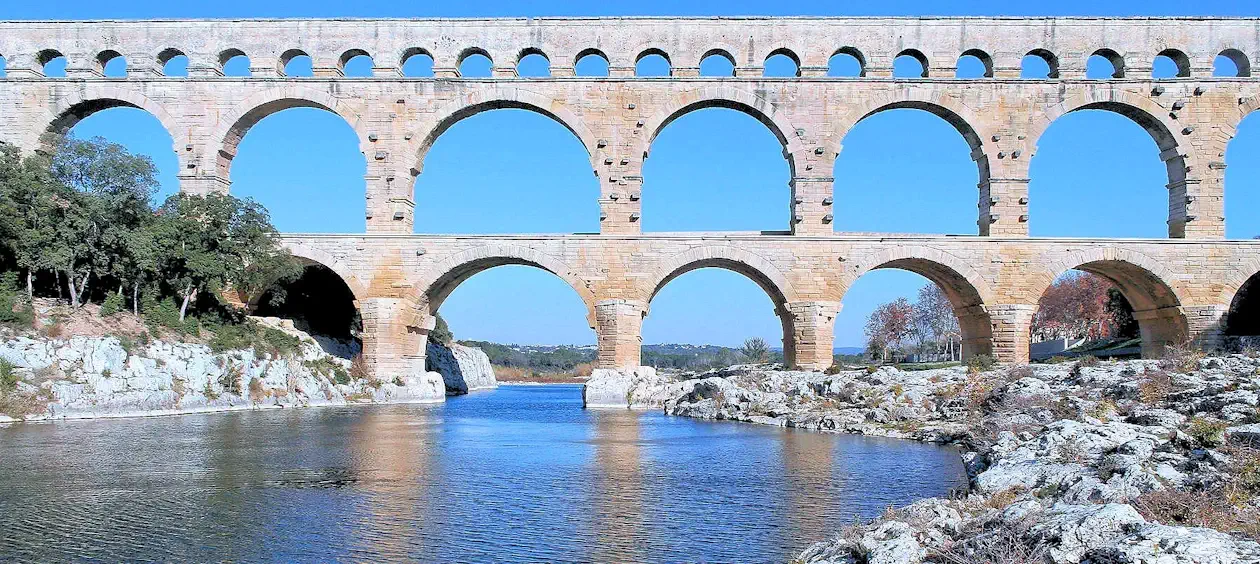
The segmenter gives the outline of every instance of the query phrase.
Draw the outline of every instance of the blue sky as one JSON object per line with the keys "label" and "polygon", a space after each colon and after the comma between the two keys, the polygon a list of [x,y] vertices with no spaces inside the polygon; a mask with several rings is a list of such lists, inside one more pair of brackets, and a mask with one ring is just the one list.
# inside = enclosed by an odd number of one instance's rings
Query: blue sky
{"label": "blue sky", "polygon": [[[430,152],[416,187],[418,233],[597,232],[598,187],[582,145],[562,126],[540,115],[518,110],[495,110],[463,120],[444,134]],[[193,6],[162,2],[73,2],[25,3],[0,9],[0,18],[357,16],[709,15],[734,14],[807,15],[1185,15],[1258,15],[1260,7],[1244,12],[1243,2],[1055,3],[1055,13],[1030,5],[963,2],[940,4],[895,1],[835,6],[836,12],[785,11],[781,4],[738,2],[641,2],[621,4],[533,2],[525,13],[517,2],[465,2],[402,7],[386,3],[351,5],[317,1],[252,3],[224,1]],[[732,110],[710,109],[684,116],[661,132],[644,167],[643,228],[647,231],[788,229],[788,168],[774,135],[755,120]],[[896,110],[875,115],[852,128],[836,163],[836,230],[975,234],[977,171],[964,139],[944,121],[921,110]],[[1133,122],[1108,112],[1086,111],[1060,117],[1043,136],[1031,165],[1030,230],[1036,236],[1165,237],[1166,175],[1153,140]],[[353,131],[335,115],[312,109],[292,109],[264,119],[242,141],[232,169],[233,193],[256,198],[267,206],[281,231],[363,232],[363,162]],[[581,302],[571,288],[551,274],[527,267],[500,267],[474,276],[454,292],[440,310],[459,338],[542,344],[594,343]],[[730,272],[705,269],[684,275],[667,285],[653,302],[643,330],[645,343],[683,342],[734,345],[753,335],[777,344],[782,332],[769,298],[751,281]],[[1228,237],[1248,239],[1260,232],[1260,116],[1246,119],[1227,155],[1226,208]],[[104,136],[154,158],[162,174],[164,194],[176,191],[176,164],[169,137],[155,120],[140,110],[115,109],[92,116],[75,127],[76,136]],[[858,280],[847,294],[836,328],[836,346],[862,346],[864,318],[880,303],[904,296],[912,300],[926,279],[903,271],[876,271]]]}

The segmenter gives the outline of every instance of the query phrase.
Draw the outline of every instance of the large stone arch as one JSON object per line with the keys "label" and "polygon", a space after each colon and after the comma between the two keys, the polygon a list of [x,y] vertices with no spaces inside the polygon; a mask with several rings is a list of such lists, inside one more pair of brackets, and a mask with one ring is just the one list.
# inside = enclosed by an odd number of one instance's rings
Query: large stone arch
{"label": "large stone arch", "polygon": [[1181,145],[1175,132],[1184,128],[1168,117],[1169,111],[1147,96],[1136,94],[1114,87],[1101,86],[1076,93],[1057,104],[1036,115],[1028,134],[1028,141],[1033,150],[1029,157],[1030,162],[1036,154],[1036,147],[1045,131],[1059,118],[1069,113],[1082,110],[1105,110],[1126,117],[1144,129],[1156,143],[1166,167],[1168,180],[1169,215],[1168,219],[1169,237],[1184,237],[1185,224],[1175,218],[1187,218],[1186,183],[1191,156],[1187,145]]}
{"label": "large stone arch", "polygon": [[664,286],[679,276],[696,269],[711,267],[726,269],[747,277],[763,289],[775,304],[776,309],[781,309],[786,303],[797,300],[797,294],[784,274],[768,260],[747,250],[725,245],[710,245],[692,248],[664,259],[657,264],[651,275],[642,280],[639,292],[643,303],[648,304]]}
{"label": "large stone arch", "polygon": [[1030,282],[1030,297],[1037,301],[1058,277],[1071,270],[1079,270],[1101,276],[1114,284],[1134,309],[1141,335],[1143,357],[1160,357],[1167,346],[1183,344],[1190,337],[1190,328],[1181,296],[1185,292],[1176,288],[1178,277],[1160,262],[1140,252],[1112,247],[1093,247],[1046,258],[1041,262],[1047,266],[1033,276]]}
{"label": "large stone arch", "polygon": [[797,294],[784,274],[767,259],[746,250],[731,246],[709,245],[692,248],[664,259],[657,264],[652,274],[641,281],[639,292],[644,309],[642,313],[646,317],[650,308],[650,303],[661,289],[671,281],[686,273],[703,268],[719,268],[737,273],[753,281],[767,294],[774,306],[775,313],[782,325],[782,340],[785,362],[790,366],[795,365],[795,321],[788,304],[798,300]]}
{"label": "large stone arch", "polygon": [[81,120],[100,111],[120,107],[141,109],[157,119],[172,139],[172,151],[178,155],[178,151],[180,127],[176,119],[159,103],[134,90],[111,85],[96,85],[88,83],[80,88],[56,97],[54,102],[40,118],[44,129],[27,132],[28,137],[21,146],[50,152],[57,137],[66,133]]}
{"label": "large stone arch", "polygon": [[217,127],[210,137],[210,141],[217,144],[216,148],[214,173],[226,186],[230,181],[230,168],[240,142],[251,128],[263,119],[273,114],[287,109],[304,107],[322,109],[342,117],[355,132],[362,152],[368,141],[361,115],[347,104],[329,92],[302,86],[287,84],[282,87],[269,88],[250,96],[234,106],[233,111],[220,119]]}
{"label": "large stone arch", "polygon": [[839,292],[842,298],[859,278],[873,270],[890,269],[904,270],[918,274],[928,279],[940,288],[949,300],[958,319],[961,332],[964,359],[981,354],[992,355],[994,348],[992,319],[987,305],[994,302],[994,294],[988,281],[962,259],[941,250],[926,247],[910,246],[900,246],[879,253],[857,264],[841,281]]}
{"label": "large stone arch", "polygon": [[590,164],[594,172],[598,156],[596,148],[598,140],[581,119],[560,101],[525,89],[505,86],[485,91],[471,91],[445,104],[432,115],[428,123],[428,131],[413,144],[414,162],[411,173],[416,176],[422,171],[425,158],[433,145],[442,134],[459,121],[485,111],[500,109],[521,109],[538,113],[556,121],[575,135],[588,152]]}
{"label": "large stone arch", "polygon": [[595,307],[596,298],[587,281],[573,268],[560,259],[534,249],[519,245],[497,244],[470,249],[447,257],[430,266],[420,284],[416,285],[407,299],[408,303],[416,303],[427,309],[426,315],[431,315],[438,310],[446,298],[461,284],[474,275],[497,266],[514,265],[532,266],[554,274],[572,287],[585,304],[588,314],[587,321],[592,328],[596,327]]}
{"label": "large stone arch", "polygon": [[634,153],[641,156],[640,167],[649,154],[651,145],[662,130],[675,120],[687,114],[698,110],[715,107],[735,110],[747,114],[766,126],[782,145],[789,165],[790,173],[795,176],[797,160],[806,149],[795,133],[797,129],[783,113],[779,112],[776,104],[756,94],[731,85],[705,87],[686,91],[677,94],[646,120],[642,129],[649,134],[640,137]]}
{"label": "large stone arch", "polygon": [[927,91],[915,88],[904,88],[886,95],[872,96],[858,104],[850,114],[853,120],[836,123],[836,134],[825,145],[831,155],[838,157],[843,147],[843,140],[856,125],[866,119],[886,111],[900,109],[912,109],[925,111],[944,120],[960,134],[970,149],[970,157],[977,165],[978,232],[983,235],[988,233],[990,201],[988,195],[991,173],[990,159],[984,140],[990,133],[980,128],[989,121],[983,118],[973,109],[956,98],[940,94],[935,90]]}
{"label": "large stone arch", "polygon": [[295,257],[307,264],[316,264],[327,268],[338,275],[346,284],[358,301],[368,296],[368,286],[343,262],[324,250],[314,248],[296,241],[284,241],[283,246]]}

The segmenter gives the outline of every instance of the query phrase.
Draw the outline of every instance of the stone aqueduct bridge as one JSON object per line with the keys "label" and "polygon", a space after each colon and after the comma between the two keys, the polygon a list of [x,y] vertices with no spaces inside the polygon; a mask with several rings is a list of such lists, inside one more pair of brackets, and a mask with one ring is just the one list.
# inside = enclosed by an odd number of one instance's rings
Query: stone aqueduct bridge
{"label": "stone aqueduct bridge", "polygon": [[[754,279],[775,302],[790,363],[817,369],[831,364],[832,326],[846,290],[862,273],[883,267],[918,272],[944,287],[960,319],[968,354],[991,352],[1003,361],[1027,360],[1030,322],[1041,294],[1058,275],[1076,267],[1115,281],[1136,309],[1146,353],[1188,338],[1218,344],[1234,303],[1260,268],[1260,243],[1224,240],[1224,153],[1241,119],[1260,106],[1260,81],[1250,77],[1250,62],[1260,59],[1260,19],[900,18],[632,18],[628,19],[375,20],[0,22],[0,55],[7,59],[7,77],[0,80],[0,140],[33,151],[92,112],[119,106],[142,108],[157,117],[173,137],[182,191],[197,193],[229,190],[232,158],[248,128],[273,112],[296,106],[334,111],[355,129],[368,165],[366,235],[286,235],[285,242],[297,255],[337,272],[354,293],[364,320],[365,355],[377,371],[420,371],[433,312],[459,283],[481,270],[504,264],[529,264],[557,274],[581,295],[598,336],[600,366],[638,365],[641,321],[655,292],[676,276],[698,267],[725,267]],[[520,108],[544,114],[566,126],[586,147],[599,185],[600,233],[546,236],[413,236],[413,178],[422,173],[426,152],[444,131],[463,118],[496,108]],[[783,215],[791,230],[775,233],[640,234],[642,167],[656,133],[684,113],[707,107],[735,108],[758,119],[778,137],[790,166],[792,203]],[[950,122],[970,144],[979,175],[976,235],[951,237],[839,234],[830,225],[846,204],[833,199],[833,165],[847,131],[866,117],[894,107],[926,109]],[[1028,168],[1040,136],[1057,117],[1082,109],[1105,109],[1130,118],[1151,134],[1167,167],[1168,240],[1028,238]],[[863,73],[855,78],[826,78],[828,59],[841,51],[858,59]],[[520,57],[538,53],[550,60],[551,78],[519,78],[515,70]],[[733,78],[698,77],[699,61],[714,52],[735,63]],[[633,77],[636,60],[652,53],[668,58],[671,77]],[[402,61],[418,53],[433,57],[435,78],[402,78]],[[763,62],[780,53],[798,62],[798,78],[763,77]],[[1085,80],[1085,62],[1093,53],[1108,57],[1118,70],[1111,80]],[[472,53],[492,59],[492,78],[461,78],[457,68]],[[575,61],[592,53],[608,60],[609,77],[575,77]],[[924,77],[891,78],[893,60],[906,53],[924,62]],[[962,55],[974,55],[985,64],[985,78],[954,79],[953,68]],[[344,78],[344,62],[362,53],[374,57],[374,77]],[[1047,79],[1020,79],[1021,60],[1029,54],[1044,58],[1052,71]],[[311,57],[315,77],[283,77],[285,62],[303,53]],[[250,57],[252,77],[223,77],[223,63],[240,53]],[[1152,60],[1162,54],[1178,64],[1177,78],[1151,80]],[[188,77],[162,77],[162,64],[177,55],[188,56]],[[1212,63],[1220,54],[1234,60],[1241,77],[1213,78]],[[67,78],[45,78],[41,65],[57,55],[67,57]],[[127,78],[104,78],[104,63],[119,55],[127,58]]]}

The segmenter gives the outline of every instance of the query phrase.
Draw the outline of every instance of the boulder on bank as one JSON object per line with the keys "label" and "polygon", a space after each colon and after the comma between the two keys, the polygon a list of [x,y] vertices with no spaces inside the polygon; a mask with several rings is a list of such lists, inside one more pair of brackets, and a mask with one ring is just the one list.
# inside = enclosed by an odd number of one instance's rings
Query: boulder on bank
{"label": "boulder on bank", "polygon": [[615,369],[595,369],[588,380],[583,386],[584,407],[595,408],[659,409],[663,407],[666,401],[681,393],[681,383],[660,375],[653,367],[639,366],[639,367]]}
{"label": "boulder on bank", "polygon": [[447,393],[456,394],[465,394],[471,391],[496,388],[498,384],[488,356],[480,349],[454,343],[443,345],[429,341],[426,351],[426,370],[441,375]]}

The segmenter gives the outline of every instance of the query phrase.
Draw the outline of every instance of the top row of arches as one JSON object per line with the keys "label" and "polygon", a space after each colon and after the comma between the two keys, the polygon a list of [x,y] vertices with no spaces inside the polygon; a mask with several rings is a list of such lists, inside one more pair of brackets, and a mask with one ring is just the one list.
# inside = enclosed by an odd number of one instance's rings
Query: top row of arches
{"label": "top row of arches", "polygon": [[[678,67],[667,51],[653,47],[644,49],[634,58],[634,68],[615,72],[606,53],[594,47],[580,51],[553,74],[552,59],[539,48],[521,49],[507,67],[497,64],[486,49],[466,48],[457,55],[454,68],[438,69],[429,50],[417,47],[404,50],[400,59],[380,67],[367,49],[349,49],[332,59],[317,59],[301,48],[285,49],[274,62],[257,65],[242,49],[231,48],[220,51],[210,65],[194,66],[185,52],[171,47],[158,52],[150,73],[165,76],[213,75],[234,76],[339,76],[352,77],[393,76],[416,77],[450,76],[471,77],[630,76],[653,77],[684,76],[757,76],[787,78],[805,76],[800,57],[790,48],[773,49],[757,66],[740,66],[730,49],[711,48],[689,67]],[[991,54],[979,49],[969,49],[943,67],[930,60],[922,50],[907,48],[895,54],[889,68],[873,68],[863,52],[853,47],[842,47],[831,53],[826,67],[813,75],[831,77],[889,76],[899,78],[951,77],[956,78],[1007,78],[1054,79],[1062,77],[1060,57],[1046,49],[1031,49],[1020,60],[1018,69],[1005,69],[999,73]],[[123,77],[129,74],[127,57],[113,48],[73,62],[55,48],[38,51],[30,61],[38,75],[57,78],[80,70],[79,76]],[[1097,79],[1133,77],[1129,60],[1114,49],[1097,49],[1086,57],[1083,77]],[[1178,49],[1164,49],[1150,61],[1149,75],[1155,79],[1192,77],[1191,58]],[[1226,47],[1213,59],[1211,74],[1218,77],[1252,77],[1252,61],[1242,50]],[[0,76],[7,76],[7,61],[0,52]]]}

